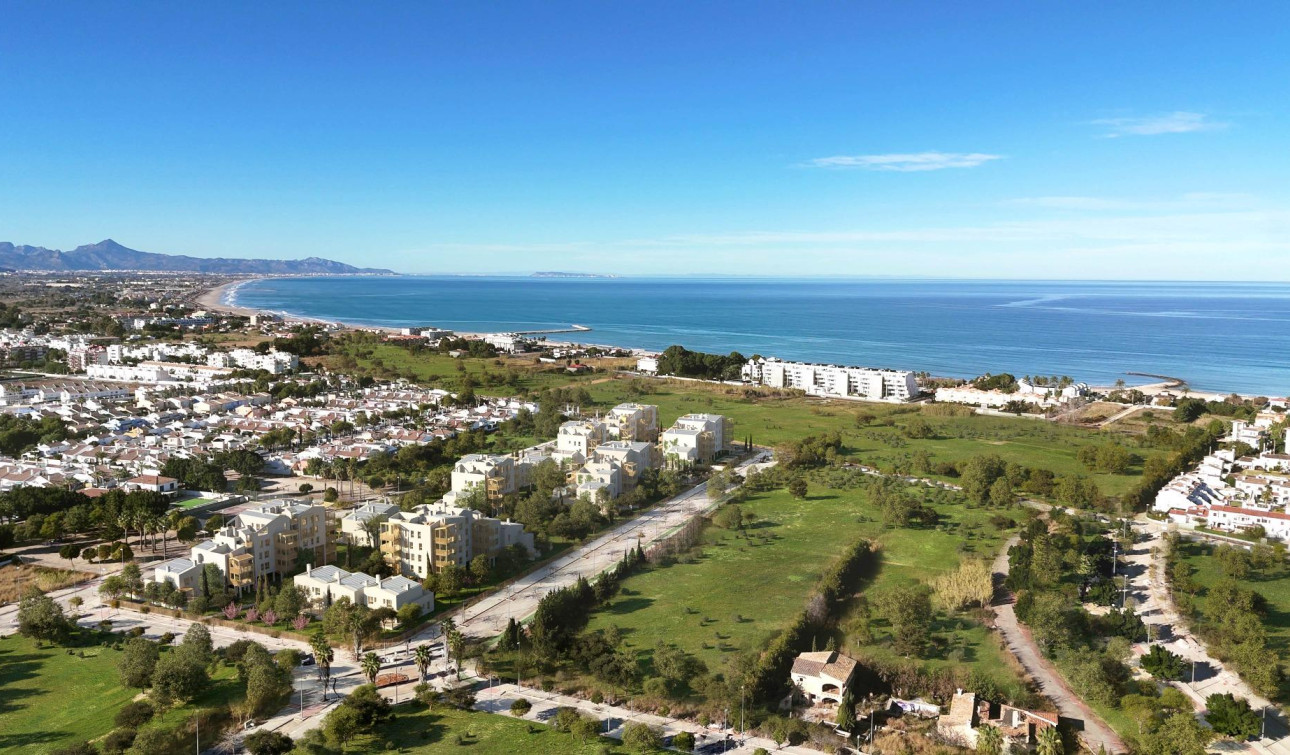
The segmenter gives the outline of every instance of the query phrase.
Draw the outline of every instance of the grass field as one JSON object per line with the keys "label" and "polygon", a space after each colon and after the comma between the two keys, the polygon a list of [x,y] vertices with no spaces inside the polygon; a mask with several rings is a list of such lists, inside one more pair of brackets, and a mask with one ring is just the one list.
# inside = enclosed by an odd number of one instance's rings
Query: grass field
{"label": "grass field", "polygon": [[[1268,646],[1276,652],[1283,662],[1290,661],[1290,565],[1283,563],[1264,570],[1251,570],[1250,575],[1241,581],[1242,586],[1255,590],[1267,601],[1266,614],[1262,617],[1268,636]],[[1186,562],[1195,569],[1192,577],[1203,587],[1196,598],[1200,612],[1205,613],[1208,589],[1224,578],[1217,559],[1212,554],[1212,545],[1183,540],[1179,551]]]}
{"label": "grass field", "polygon": [[[848,458],[867,464],[887,467],[918,449],[926,450],[935,462],[958,462],[980,454],[996,454],[1008,462],[1050,470],[1058,475],[1078,474],[1092,478],[1104,493],[1114,495],[1128,491],[1141,474],[1141,461],[1162,451],[1130,447],[1141,459],[1125,474],[1090,473],[1076,458],[1080,447],[1127,440],[1125,434],[1028,419],[987,416],[947,417],[933,415],[924,407],[799,398],[745,398],[741,387],[666,381],[646,381],[654,391],[642,396],[631,395],[631,381],[613,380],[586,386],[598,405],[609,406],[628,399],[660,406],[660,421],[665,427],[680,415],[693,412],[714,412],[734,418],[733,438],[740,441],[750,436],[755,444],[772,445],[814,434],[837,431],[843,434]],[[901,426],[916,416],[924,420],[934,429],[935,437],[924,439],[906,438]],[[857,415],[873,417],[864,427],[857,424]]]}
{"label": "grass field", "polygon": [[403,706],[396,708],[396,718],[373,736],[358,737],[346,746],[346,752],[394,752],[428,755],[432,753],[461,752],[473,755],[512,755],[516,753],[550,753],[554,755],[591,755],[606,752],[618,755],[628,752],[615,740],[603,738],[581,744],[573,736],[536,723],[518,720],[507,715],[462,711],[441,706],[431,711]]}
{"label": "grass field", "polygon": [[[68,648],[53,646],[38,648],[33,640],[15,635],[0,641],[0,752],[43,754],[76,741],[95,739],[110,732],[116,712],[140,692],[120,686],[116,665],[122,652],[96,645]],[[171,726],[182,722],[196,710],[226,702],[241,693],[235,670],[221,666],[207,689],[197,701],[163,712],[146,726]]]}
{"label": "grass field", "polygon": [[[878,520],[878,512],[859,490],[834,491],[820,488],[803,502],[780,490],[751,497],[743,508],[757,517],[747,540],[737,533],[711,526],[706,532],[702,554],[693,562],[653,568],[626,580],[622,593],[591,618],[592,630],[615,625],[622,630],[627,644],[647,667],[654,643],[662,637],[703,659],[710,671],[720,671],[728,658],[741,649],[759,648],[804,607],[807,596],[821,574],[846,545],[865,536],[881,544],[880,566],[864,592],[903,582],[922,580],[956,567],[963,551],[992,557],[1002,545],[1004,535],[987,523],[988,513],[955,505],[936,506],[943,519],[936,527],[887,529]],[[929,664],[960,663],[987,673],[1006,686],[1016,681],[984,627],[969,621],[942,618],[935,629],[962,653],[959,661],[933,659]],[[868,649],[880,655],[886,650],[880,637]]]}
{"label": "grass field", "polygon": [[[329,367],[339,366],[346,356],[354,358],[355,366],[350,371],[364,372],[380,377],[409,379],[424,385],[454,391],[461,387],[462,378],[467,375],[473,376],[477,382],[476,392],[483,395],[513,395],[520,389],[536,392],[548,387],[561,386],[577,382],[586,382],[589,378],[572,375],[566,371],[563,364],[539,364],[535,355],[501,356],[494,358],[455,358],[448,355],[429,352],[415,354],[401,346],[383,343],[364,343],[341,345],[341,353],[325,358]],[[516,373],[513,385],[489,386],[489,375],[507,376],[512,372]],[[586,363],[592,365],[621,365],[625,360],[588,359]]]}

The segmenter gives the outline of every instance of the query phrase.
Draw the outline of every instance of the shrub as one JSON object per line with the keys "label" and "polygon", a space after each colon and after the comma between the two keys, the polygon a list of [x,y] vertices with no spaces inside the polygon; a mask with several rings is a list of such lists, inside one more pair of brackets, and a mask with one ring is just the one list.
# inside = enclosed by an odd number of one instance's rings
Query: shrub
{"label": "shrub", "polygon": [[525,715],[531,710],[532,706],[528,699],[520,698],[514,701],[510,707],[511,713],[518,717],[521,717]]}
{"label": "shrub", "polygon": [[137,731],[133,728],[118,728],[109,733],[103,740],[102,745],[102,749],[105,755],[113,755],[122,753],[132,745],[137,736]]}
{"label": "shrub", "polygon": [[122,727],[137,729],[153,717],[155,710],[150,703],[141,700],[128,703],[116,714],[114,721],[117,726]]}

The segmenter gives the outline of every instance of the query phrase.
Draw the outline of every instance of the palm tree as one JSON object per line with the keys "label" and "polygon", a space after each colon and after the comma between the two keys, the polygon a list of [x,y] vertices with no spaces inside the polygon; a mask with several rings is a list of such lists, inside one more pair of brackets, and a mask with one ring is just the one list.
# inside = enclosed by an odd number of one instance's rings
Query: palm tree
{"label": "palm tree", "polygon": [[1001,733],[998,728],[990,725],[983,725],[977,729],[977,741],[976,750],[979,755],[1001,755],[1003,748],[1003,738]]}
{"label": "palm tree", "polygon": [[1037,755],[1062,755],[1064,750],[1063,744],[1061,736],[1056,727],[1050,727],[1042,728],[1038,733],[1037,738]]}
{"label": "palm tree", "polygon": [[419,672],[419,682],[425,683],[428,669],[432,662],[433,658],[433,652],[430,644],[422,644],[415,649],[414,660]]}
{"label": "palm tree", "polygon": [[[445,640],[457,632],[455,622],[450,616],[441,623],[441,633]],[[451,648],[450,644],[445,641],[446,662],[451,662],[452,659],[450,654]]]}
{"label": "palm tree", "polygon": [[369,683],[375,685],[377,677],[381,668],[381,662],[379,657],[373,652],[368,652],[362,657],[361,664],[362,673],[368,678]]}
{"label": "palm tree", "polygon": [[334,658],[334,652],[321,628],[313,634],[310,640],[310,645],[313,650],[323,684],[323,699],[326,700],[326,689],[330,674],[330,666]]}

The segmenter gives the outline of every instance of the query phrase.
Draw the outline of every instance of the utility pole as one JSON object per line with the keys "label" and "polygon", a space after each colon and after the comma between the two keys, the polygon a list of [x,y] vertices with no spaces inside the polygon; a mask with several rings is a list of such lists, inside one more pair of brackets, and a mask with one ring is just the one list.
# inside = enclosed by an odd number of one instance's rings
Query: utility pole
{"label": "utility pole", "polygon": [[740,729],[741,739],[745,736],[745,726],[746,722],[745,718],[744,709],[745,685],[741,685],[741,725]]}

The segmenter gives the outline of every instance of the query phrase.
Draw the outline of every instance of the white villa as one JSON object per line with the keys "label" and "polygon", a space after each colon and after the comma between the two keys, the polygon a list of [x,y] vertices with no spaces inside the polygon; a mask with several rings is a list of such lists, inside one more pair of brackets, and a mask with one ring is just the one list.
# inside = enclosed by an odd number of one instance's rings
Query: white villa
{"label": "white villa", "polygon": [[315,568],[310,565],[305,572],[293,578],[295,585],[304,589],[314,607],[327,607],[341,597],[348,597],[355,605],[365,605],[371,609],[388,608],[396,611],[406,605],[413,604],[420,606],[424,612],[432,612],[434,607],[434,593],[425,590],[421,584],[401,576],[395,576],[381,579],[359,572],[349,572],[330,564]]}

